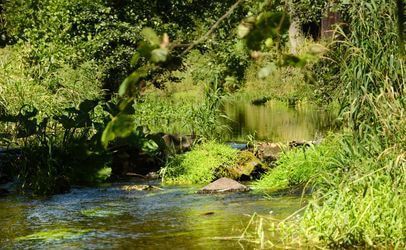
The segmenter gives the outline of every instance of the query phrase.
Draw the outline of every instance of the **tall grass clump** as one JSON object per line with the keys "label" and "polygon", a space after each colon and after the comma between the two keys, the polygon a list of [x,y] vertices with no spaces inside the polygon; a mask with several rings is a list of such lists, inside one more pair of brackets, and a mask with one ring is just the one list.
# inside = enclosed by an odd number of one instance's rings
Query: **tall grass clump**
{"label": "tall grass clump", "polygon": [[209,183],[215,179],[217,170],[224,166],[230,166],[236,163],[238,155],[238,150],[232,148],[226,145],[211,141],[195,146],[191,151],[181,155],[177,155],[172,158],[161,172],[165,183],[188,184],[205,184]]}
{"label": "tall grass clump", "polygon": [[337,166],[335,159],[341,136],[330,135],[319,145],[312,146],[309,148],[298,148],[285,152],[276,163],[276,167],[271,170],[261,177],[262,178],[254,184],[255,189],[259,190],[262,192],[269,193],[295,187],[308,185],[309,186],[313,186],[323,182],[323,178],[322,174],[327,171],[333,171]]}
{"label": "tall grass clump", "polygon": [[[313,197],[300,220],[285,221],[271,224],[271,229],[281,231],[288,239],[287,244],[308,245],[335,248],[359,247],[402,249],[406,246],[405,227],[406,209],[404,199],[406,188],[405,176],[406,172],[406,120],[404,114],[406,101],[405,96],[403,41],[399,39],[398,19],[403,21],[403,10],[398,12],[396,1],[380,0],[350,2],[348,8],[348,32],[340,31],[343,38],[338,47],[340,57],[335,59],[339,69],[338,75],[339,83],[344,86],[340,98],[342,109],[341,118],[346,122],[348,133],[341,138],[331,159],[335,167],[322,172],[319,179],[323,181],[317,185]],[[307,158],[304,163],[295,168],[305,168],[312,162],[313,158]],[[285,182],[291,182],[295,178],[287,172]],[[296,159],[292,159],[285,165],[294,165]]]}

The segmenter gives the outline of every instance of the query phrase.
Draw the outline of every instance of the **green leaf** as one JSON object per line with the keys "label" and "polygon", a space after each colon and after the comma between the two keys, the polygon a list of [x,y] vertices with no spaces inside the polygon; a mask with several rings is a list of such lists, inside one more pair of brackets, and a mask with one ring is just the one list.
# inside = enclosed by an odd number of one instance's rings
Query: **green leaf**
{"label": "green leaf", "polygon": [[79,104],[79,111],[86,113],[87,113],[91,111],[98,105],[98,101],[96,100],[85,100]]}
{"label": "green leaf", "polygon": [[20,110],[20,114],[21,118],[27,119],[36,116],[38,114],[38,110],[34,107],[29,105],[24,105]]}
{"label": "green leaf", "polygon": [[133,115],[119,114],[118,116],[113,118],[107,125],[104,131],[103,132],[101,140],[102,144],[105,148],[107,147],[109,142],[112,141],[117,138],[124,138],[130,136],[133,131],[135,127],[135,121]]}
{"label": "green leaf", "polygon": [[151,68],[151,66],[150,65],[146,65],[144,66],[139,68],[127,77],[120,86],[118,92],[121,97],[128,93],[131,97],[131,91],[133,91],[135,90],[137,86],[135,86],[141,79],[147,76],[149,71]]}
{"label": "green leaf", "polygon": [[142,145],[142,150],[146,152],[151,152],[149,153],[155,152],[157,151],[159,147],[157,143],[155,141],[151,140],[145,140]]}
{"label": "green leaf", "polygon": [[154,49],[151,53],[151,61],[155,63],[165,62],[167,59],[168,53],[169,53],[168,49],[164,48],[160,48],[158,49]]}
{"label": "green leaf", "polygon": [[145,40],[149,42],[151,45],[155,46],[159,46],[160,43],[160,39],[156,33],[152,28],[146,27],[141,32],[141,34]]}
{"label": "green leaf", "polygon": [[142,57],[148,59],[151,57],[151,51],[159,46],[151,46],[151,44],[147,42],[143,41],[141,41],[138,46],[137,49],[138,54],[139,52],[140,57]]}
{"label": "green leaf", "polygon": [[121,95],[121,97],[125,95],[129,86],[130,82],[130,80],[128,76],[121,84],[119,88],[119,89],[118,93],[120,97]]}
{"label": "green leaf", "polygon": [[134,102],[134,98],[126,98],[128,99],[123,99],[118,105],[118,107],[121,112],[121,113],[130,114],[134,114],[135,111],[133,107]]}
{"label": "green leaf", "polygon": [[107,125],[102,134],[101,141],[102,144],[104,148],[107,148],[109,142],[115,139],[115,135],[113,131],[112,130],[113,124],[113,120],[107,124]]}
{"label": "green leaf", "polygon": [[237,33],[240,38],[243,38],[247,36],[251,30],[252,26],[251,27],[245,23],[240,23],[242,24],[239,24],[237,29]]}
{"label": "green leaf", "polygon": [[119,115],[113,119],[112,131],[113,131],[116,137],[119,137],[124,138],[130,135],[134,129],[135,125],[135,120],[133,116],[131,115],[127,115],[121,114]]}
{"label": "green leaf", "polygon": [[134,66],[132,67],[136,66],[141,56],[139,52],[135,52],[133,56],[132,55],[131,63],[130,61],[131,66]]}

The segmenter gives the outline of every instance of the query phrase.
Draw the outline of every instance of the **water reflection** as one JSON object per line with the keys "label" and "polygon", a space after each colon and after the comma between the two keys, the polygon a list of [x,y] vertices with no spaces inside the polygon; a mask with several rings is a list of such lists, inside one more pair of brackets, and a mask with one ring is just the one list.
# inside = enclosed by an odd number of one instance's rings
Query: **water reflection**
{"label": "water reflection", "polygon": [[333,124],[336,116],[331,112],[324,111],[310,105],[306,105],[298,108],[293,108],[279,102],[271,101],[266,103],[266,105],[257,106],[245,101],[234,101],[228,102],[224,105],[225,112],[231,119],[230,125],[231,127],[231,133],[230,140],[242,141],[247,140],[248,135],[255,135],[256,139],[283,142],[295,140],[310,140],[323,135],[328,131],[334,128]]}

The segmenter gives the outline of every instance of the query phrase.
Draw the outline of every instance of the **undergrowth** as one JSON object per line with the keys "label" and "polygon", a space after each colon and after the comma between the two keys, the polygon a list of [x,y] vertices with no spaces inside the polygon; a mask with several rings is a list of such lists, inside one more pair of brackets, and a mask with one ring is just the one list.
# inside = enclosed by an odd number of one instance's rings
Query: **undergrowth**
{"label": "undergrowth", "polygon": [[164,182],[170,184],[208,184],[216,178],[216,170],[221,169],[222,166],[230,166],[236,163],[238,155],[238,150],[232,148],[227,145],[221,144],[216,142],[210,141],[194,147],[193,150],[182,155],[177,155],[172,158],[161,172]]}
{"label": "undergrowth", "polygon": [[308,185],[312,186],[322,181],[322,174],[326,171],[332,171],[336,166],[334,158],[337,152],[337,147],[339,147],[339,136],[334,135],[330,135],[319,145],[313,145],[309,148],[297,148],[283,153],[276,163],[276,167],[271,170],[261,177],[262,178],[254,184],[254,188],[262,192],[269,193],[286,189],[300,185],[304,186]]}

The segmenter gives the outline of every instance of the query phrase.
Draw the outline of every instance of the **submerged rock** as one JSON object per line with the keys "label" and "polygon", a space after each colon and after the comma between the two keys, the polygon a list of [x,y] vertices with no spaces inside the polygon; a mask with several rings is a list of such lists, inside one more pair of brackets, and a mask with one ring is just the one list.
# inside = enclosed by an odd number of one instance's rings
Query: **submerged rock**
{"label": "submerged rock", "polygon": [[234,180],[227,178],[223,177],[213,182],[199,190],[198,193],[214,193],[235,192],[244,192],[249,191],[249,187],[245,186]]}

